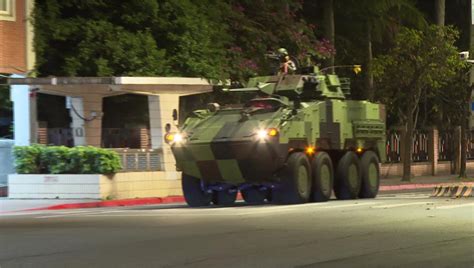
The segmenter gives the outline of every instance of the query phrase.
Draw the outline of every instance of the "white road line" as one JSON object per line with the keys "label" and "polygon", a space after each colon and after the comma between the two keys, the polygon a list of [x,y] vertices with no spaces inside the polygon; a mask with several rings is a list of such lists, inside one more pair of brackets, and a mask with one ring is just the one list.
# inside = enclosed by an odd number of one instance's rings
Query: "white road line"
{"label": "white road line", "polygon": [[370,208],[393,208],[407,206],[418,205],[423,204],[427,204],[431,202],[413,202],[411,203],[403,203],[399,204],[385,205],[373,206]]}
{"label": "white road line", "polygon": [[[182,208],[170,209],[159,209],[147,210],[146,212],[165,212],[168,214],[172,214],[174,213],[181,214],[185,213],[190,214],[195,214],[200,215],[204,213],[213,212],[223,212],[232,211],[233,214],[245,212],[246,214],[249,210],[258,212],[267,211],[281,211],[289,209],[293,210],[296,209],[306,207],[316,207],[329,204],[327,203],[306,203],[308,204],[286,205],[273,205],[253,206],[229,207],[206,208],[202,209],[197,208],[197,209]],[[139,211],[144,212],[146,211]]]}
{"label": "white road line", "polygon": [[89,212],[90,214],[91,210],[67,210],[65,211],[50,211],[47,213],[52,214],[71,214],[80,213]]}
{"label": "white road line", "polygon": [[[126,210],[114,211],[117,212],[121,212],[121,214],[114,214],[105,212],[99,213],[92,213],[72,215],[63,215],[61,216],[96,217],[168,217],[172,216],[189,217],[201,216],[205,217],[212,216],[237,216],[258,215],[289,212],[302,212],[298,208],[306,207],[311,208],[339,208],[379,204],[381,202],[370,202],[354,203],[348,204],[344,202],[346,204],[334,205],[328,205],[328,203],[315,203],[299,205],[274,206],[252,207],[246,207],[247,209],[236,207],[197,209],[173,209],[171,212],[168,208],[162,210],[158,209],[142,211]],[[130,211],[133,214],[122,214]],[[59,214],[57,217],[61,217]]]}
{"label": "white road line", "polygon": [[85,211],[81,213],[62,214],[49,215],[36,217],[38,219],[51,218],[70,217],[79,216],[96,215],[112,213],[120,212],[122,211],[116,210],[111,210],[109,211]]}
{"label": "white road line", "polygon": [[473,206],[474,208],[474,203],[466,203],[462,204],[452,205],[436,207],[436,209],[452,209],[466,207]]}
{"label": "white road line", "polygon": [[0,217],[5,216],[19,216],[34,215],[43,214],[40,212],[11,212],[7,213],[0,213]]}
{"label": "white road line", "polygon": [[337,205],[330,206],[318,207],[321,208],[325,209],[334,208],[341,208],[352,207],[361,206],[377,204],[381,203],[379,202],[363,202],[361,203],[355,203],[351,204]]}

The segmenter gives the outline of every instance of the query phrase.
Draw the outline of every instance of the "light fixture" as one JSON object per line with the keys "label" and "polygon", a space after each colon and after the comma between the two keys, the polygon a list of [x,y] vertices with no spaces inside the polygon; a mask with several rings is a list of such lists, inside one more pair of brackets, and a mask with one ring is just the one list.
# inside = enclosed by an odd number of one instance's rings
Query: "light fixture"
{"label": "light fixture", "polygon": [[178,133],[174,133],[170,132],[171,133],[167,133],[164,138],[165,138],[165,142],[169,144],[178,143],[180,143],[184,141],[184,138],[182,134]]}
{"label": "light fixture", "polygon": [[264,140],[270,137],[274,137],[278,135],[279,132],[278,131],[276,128],[271,128],[267,129],[261,129],[256,132],[256,134],[259,140]]}
{"label": "light fixture", "polygon": [[313,155],[315,153],[316,149],[314,146],[309,146],[305,148],[305,153],[308,155]]}

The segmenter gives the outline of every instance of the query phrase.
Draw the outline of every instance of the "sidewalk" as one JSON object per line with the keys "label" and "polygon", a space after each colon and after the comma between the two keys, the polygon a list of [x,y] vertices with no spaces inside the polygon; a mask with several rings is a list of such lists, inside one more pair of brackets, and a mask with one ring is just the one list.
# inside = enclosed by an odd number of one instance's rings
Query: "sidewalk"
{"label": "sidewalk", "polygon": [[[144,198],[117,200],[108,200],[106,201],[90,199],[9,199],[5,197],[0,197],[0,214],[8,212],[14,212],[28,210],[46,210],[87,208],[106,207],[131,206],[142,205],[180,203],[184,203],[184,199],[181,195],[161,198]],[[400,177],[389,177],[381,179],[380,192],[401,191],[405,190],[428,189],[432,189],[438,185],[442,184],[463,183],[469,182],[474,183],[474,178],[467,180],[459,180],[456,175],[442,175],[438,176],[424,176],[412,178],[411,182],[403,182]]]}
{"label": "sidewalk", "polygon": [[0,214],[8,212],[27,210],[38,208],[44,208],[64,204],[72,203],[76,203],[81,204],[88,203],[96,200],[86,199],[61,199],[63,200],[57,199],[9,199],[6,197],[0,197]]}

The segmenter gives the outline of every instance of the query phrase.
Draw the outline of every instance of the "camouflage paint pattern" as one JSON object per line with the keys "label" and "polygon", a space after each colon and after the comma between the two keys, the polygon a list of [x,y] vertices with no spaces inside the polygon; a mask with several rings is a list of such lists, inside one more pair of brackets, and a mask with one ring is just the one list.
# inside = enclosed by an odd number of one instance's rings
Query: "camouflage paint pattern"
{"label": "camouflage paint pattern", "polygon": [[[274,104],[275,109],[261,109],[249,107],[239,109],[201,110],[195,111],[193,116],[187,119],[180,130],[184,138],[183,142],[175,143],[171,145],[177,164],[177,169],[206,182],[225,182],[233,184],[248,182],[262,182],[276,180],[275,173],[283,167],[289,154],[295,151],[304,151],[307,146],[314,146],[318,150],[331,151],[355,150],[359,148],[376,151],[381,161],[385,161],[385,109],[383,105],[366,101],[346,100],[339,78],[335,75],[326,75],[319,73],[311,75],[295,75],[258,77],[250,80],[246,89],[238,89],[234,91],[259,91],[269,96],[254,100]],[[258,137],[259,130],[266,130],[272,128],[278,129],[278,135],[262,139]]]}

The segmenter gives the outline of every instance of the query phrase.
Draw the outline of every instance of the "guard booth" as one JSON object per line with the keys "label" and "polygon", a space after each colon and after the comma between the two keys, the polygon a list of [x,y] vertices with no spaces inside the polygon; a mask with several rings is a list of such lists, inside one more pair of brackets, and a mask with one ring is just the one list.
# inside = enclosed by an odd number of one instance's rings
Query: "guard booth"
{"label": "guard booth", "polygon": [[[170,149],[164,142],[166,131],[176,131],[178,115],[180,108],[180,97],[197,94],[211,92],[213,87],[208,81],[200,78],[172,77],[66,77],[26,78],[18,76],[13,76],[7,80],[11,87],[11,97],[14,107],[14,129],[15,145],[29,145],[35,143],[72,146],[85,145],[100,147],[111,147],[111,145],[120,145],[114,149],[122,155],[124,169],[171,171],[175,171],[175,162]],[[104,118],[113,116],[104,109],[110,98],[127,95],[134,99],[140,98],[141,104],[137,106],[146,110],[143,116],[147,121],[142,124],[141,128],[129,129],[117,127],[112,129],[104,126]],[[69,120],[68,125],[59,128],[48,126],[46,121],[62,113],[63,110]],[[120,137],[131,132],[135,138],[134,144],[138,144],[133,150],[125,143],[120,143]],[[47,107],[38,107],[38,97],[54,96],[55,100]],[[132,109],[125,104],[116,110],[123,114],[132,113]],[[46,118],[39,122],[37,116],[42,114]],[[130,121],[143,121],[144,118],[136,118]]]}

